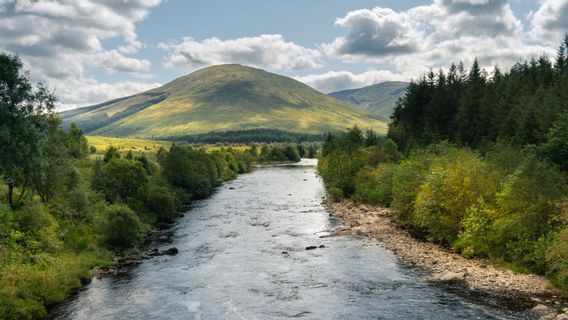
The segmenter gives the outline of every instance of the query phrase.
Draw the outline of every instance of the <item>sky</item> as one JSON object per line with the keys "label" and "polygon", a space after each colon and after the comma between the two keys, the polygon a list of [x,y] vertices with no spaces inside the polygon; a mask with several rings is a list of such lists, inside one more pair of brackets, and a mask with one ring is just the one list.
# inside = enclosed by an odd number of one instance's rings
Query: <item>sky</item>
{"label": "sky", "polygon": [[523,59],[545,55],[553,58],[568,28],[568,0],[374,0],[81,0],[0,0],[0,51],[21,56],[32,79],[44,82],[53,89],[59,101],[58,110],[64,110],[94,104],[144,91],[164,84],[178,77],[209,65],[236,63],[260,68],[297,79],[325,93],[364,86],[386,81],[410,81],[429,71],[447,67],[452,62],[463,62],[468,67],[476,57],[488,71],[496,65],[504,69]]}

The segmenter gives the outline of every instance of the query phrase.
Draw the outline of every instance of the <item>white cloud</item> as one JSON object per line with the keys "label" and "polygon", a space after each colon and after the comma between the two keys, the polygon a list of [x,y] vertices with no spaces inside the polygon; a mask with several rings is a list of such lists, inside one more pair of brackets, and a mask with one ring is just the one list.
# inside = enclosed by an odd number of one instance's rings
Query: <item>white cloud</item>
{"label": "white cloud", "polygon": [[377,71],[373,70],[358,74],[354,74],[348,71],[330,71],[325,73],[294,77],[295,79],[323,92],[328,93],[348,89],[358,88],[386,81],[408,81],[410,77],[400,74],[395,74],[389,71]]}
{"label": "white cloud", "polygon": [[126,57],[121,54],[116,50],[111,50],[100,53],[96,58],[95,61],[100,67],[110,72],[114,71],[133,72],[147,72],[150,68],[150,61],[143,59],[135,59]]}
{"label": "white cloud", "polygon": [[[541,42],[529,42],[521,21],[515,15],[507,0],[433,0],[432,4],[412,8],[408,10],[396,12],[390,9],[380,8],[358,10],[347,13],[343,18],[337,20],[336,25],[347,29],[347,34],[321,46],[328,55],[347,63],[377,62],[390,64],[399,73],[416,77],[431,69],[443,68],[453,61],[457,62],[462,61],[467,65],[471,64],[474,58],[478,58],[483,65],[489,67],[497,65],[505,69],[519,60],[544,54],[553,55],[555,51]],[[543,7],[550,3],[558,1],[544,0]],[[560,5],[555,5],[554,9],[560,9]]]}
{"label": "white cloud", "polygon": [[162,84],[156,83],[121,82],[112,84],[110,83],[102,83],[92,78],[84,78],[80,79],[72,79],[64,81],[56,81],[51,84],[57,95],[65,98],[56,108],[61,111],[88,105],[92,105],[113,99],[127,96],[149,90],[160,86]]}
{"label": "white cloud", "polygon": [[568,31],[568,0],[541,0],[541,5],[537,11],[531,14],[530,18],[531,30],[531,36],[535,39],[543,39],[552,45],[558,45],[562,38]]}
{"label": "white cloud", "polygon": [[337,19],[335,25],[349,29],[347,36],[337,38],[331,43],[321,45],[327,53],[333,55],[345,55],[350,56],[357,55],[371,57],[382,57],[390,55],[406,54],[419,51],[419,40],[424,37],[423,32],[419,30],[419,25],[418,21],[413,19],[407,12],[396,12],[388,8],[377,7],[373,9],[363,9],[350,12],[343,18]]}
{"label": "white cloud", "polygon": [[[90,68],[100,68],[109,72],[123,72],[136,73],[147,72],[150,68],[150,61],[127,56],[136,52],[145,46],[138,40],[134,25],[147,16],[151,8],[159,4],[161,0],[34,0],[0,0],[0,50],[19,54],[25,62],[34,79],[45,81],[51,86],[58,85],[57,94],[63,105],[87,104],[95,100],[88,88],[76,87],[83,84],[93,88],[93,80],[86,75],[86,70]],[[102,42],[108,39],[117,39],[123,43],[115,48],[105,48]],[[99,83],[99,88],[115,91],[135,87],[130,83],[116,85],[116,89],[104,88],[104,84]],[[85,95],[81,104],[79,92]]]}
{"label": "white cloud", "polygon": [[159,47],[167,52],[164,63],[168,67],[186,67],[193,68],[217,64],[236,63],[275,70],[290,69],[294,70],[320,67],[320,60],[321,54],[318,50],[305,48],[292,42],[288,42],[279,34],[269,34],[252,37],[246,37],[230,40],[221,40],[215,37],[199,41],[189,37],[183,38],[181,42],[160,43]]}

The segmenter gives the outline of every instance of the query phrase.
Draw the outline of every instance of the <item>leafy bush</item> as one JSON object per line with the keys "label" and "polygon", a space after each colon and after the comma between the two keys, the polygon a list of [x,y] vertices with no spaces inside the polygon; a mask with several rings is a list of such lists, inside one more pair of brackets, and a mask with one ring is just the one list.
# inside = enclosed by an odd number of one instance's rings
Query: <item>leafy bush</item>
{"label": "leafy bush", "polygon": [[104,227],[107,244],[119,247],[130,247],[136,244],[141,239],[143,232],[143,227],[138,217],[135,212],[125,205],[110,205],[105,213],[106,220]]}
{"label": "leafy bush", "polygon": [[57,223],[51,215],[47,212],[42,204],[36,203],[29,203],[31,204],[26,204],[23,208],[15,213],[15,218],[18,225],[18,229],[25,232],[36,233],[40,232],[42,229],[50,227]]}
{"label": "leafy bush", "polygon": [[412,222],[428,231],[432,239],[449,244],[453,243],[461,230],[461,225],[468,208],[476,203],[481,199],[491,199],[497,190],[498,181],[492,175],[485,162],[477,155],[471,151],[463,149],[458,150],[448,149],[446,153],[438,157],[432,162],[416,197],[414,211],[411,218]]}
{"label": "leafy bush", "polygon": [[170,189],[164,186],[153,185],[148,189],[148,193],[146,199],[146,207],[156,214],[159,221],[168,221],[172,219],[176,212],[176,202],[174,196],[170,190]]}
{"label": "leafy bush", "polygon": [[136,196],[140,188],[145,186],[147,182],[147,174],[140,162],[123,159],[113,159],[106,163],[102,168],[100,173],[94,177],[93,184],[94,189],[104,194],[108,202],[118,202],[119,198],[126,201]]}
{"label": "leafy bush", "polygon": [[339,201],[344,198],[344,196],[343,192],[340,188],[336,187],[330,187],[328,190],[328,192],[330,196],[333,201]]}
{"label": "leafy bush", "polygon": [[357,201],[389,207],[391,204],[393,197],[392,185],[394,173],[395,173],[396,165],[391,163],[381,163],[373,170],[367,168],[360,171],[357,175],[355,185],[356,190],[354,196]]}
{"label": "leafy bush", "polygon": [[568,289],[568,227],[564,227],[561,231],[556,234],[554,241],[546,253],[546,261],[548,265],[548,274],[551,278],[552,282],[558,287],[564,289]]}
{"label": "leafy bush", "polygon": [[84,215],[87,211],[89,207],[90,203],[87,193],[83,190],[81,189],[77,189],[69,192],[67,196],[69,204],[70,207],[77,212],[78,215],[80,216]]}
{"label": "leafy bush", "polygon": [[[496,218],[493,228],[496,243],[500,244],[498,254],[508,261],[515,261],[532,269],[538,265],[542,266],[544,254],[541,244],[546,236],[556,228],[561,211],[560,205],[565,199],[567,187],[563,175],[552,166],[534,156],[529,156],[519,167],[516,171],[505,180],[503,188],[497,195],[496,202]],[[541,273],[543,268],[537,268]]]}

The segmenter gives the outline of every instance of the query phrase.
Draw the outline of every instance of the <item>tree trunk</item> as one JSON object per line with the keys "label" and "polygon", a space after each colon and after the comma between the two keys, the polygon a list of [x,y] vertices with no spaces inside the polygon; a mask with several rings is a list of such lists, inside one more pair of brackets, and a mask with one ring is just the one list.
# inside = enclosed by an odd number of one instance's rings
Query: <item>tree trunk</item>
{"label": "tree trunk", "polygon": [[13,197],[14,185],[12,183],[8,183],[8,192],[7,196],[9,204],[9,205],[12,209],[13,205]]}

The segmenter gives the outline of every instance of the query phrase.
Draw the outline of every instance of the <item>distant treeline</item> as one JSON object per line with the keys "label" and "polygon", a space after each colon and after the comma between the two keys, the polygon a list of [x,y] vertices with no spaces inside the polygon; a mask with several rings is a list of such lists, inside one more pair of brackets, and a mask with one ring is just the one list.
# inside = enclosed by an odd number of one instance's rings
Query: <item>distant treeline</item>
{"label": "distant treeline", "polygon": [[185,141],[189,143],[216,144],[217,143],[261,143],[284,142],[312,142],[323,141],[323,135],[295,133],[276,129],[251,129],[249,130],[241,130],[218,132],[213,132],[202,134],[176,137],[169,139],[176,141]]}
{"label": "distant treeline", "polygon": [[456,144],[481,149],[497,141],[521,147],[528,145],[537,145],[551,142],[551,128],[561,126],[566,123],[568,94],[568,37],[560,48],[554,62],[545,56],[516,64],[508,71],[504,72],[496,67],[491,75],[480,68],[476,59],[469,71],[464,68],[463,64],[451,65],[448,72],[430,72],[418,80],[410,83],[406,94],[398,103],[393,115],[388,135],[404,150],[442,141],[449,141]]}
{"label": "distant treeline", "polygon": [[544,57],[515,65],[508,72],[495,71],[491,78],[475,63],[467,73],[461,66],[451,66],[449,73],[428,74],[410,85],[406,95],[399,101],[386,141],[373,144],[373,138],[354,127],[343,134],[329,136],[322,147],[319,169],[333,199],[351,198],[356,201],[394,208],[399,221],[418,235],[451,248],[465,256],[486,259],[522,272],[532,272],[548,276],[557,287],[568,289],[568,37],[560,48],[554,63]]}

